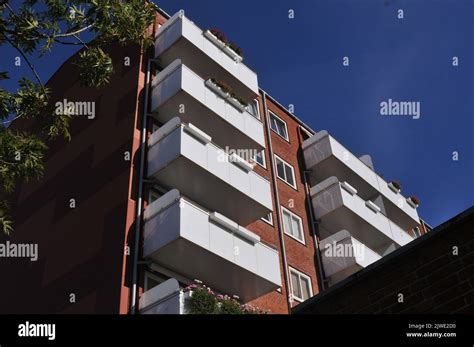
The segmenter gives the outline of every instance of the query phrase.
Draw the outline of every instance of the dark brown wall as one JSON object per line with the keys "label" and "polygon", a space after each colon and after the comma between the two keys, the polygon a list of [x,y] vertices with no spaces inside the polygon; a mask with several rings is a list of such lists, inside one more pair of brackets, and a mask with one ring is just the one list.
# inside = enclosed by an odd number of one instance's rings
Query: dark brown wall
{"label": "dark brown wall", "polygon": [[[296,309],[294,313],[469,313],[474,314],[474,208],[472,208],[457,216],[378,262],[345,280],[329,290],[309,300]],[[399,293],[403,294],[403,303],[398,302]],[[457,247],[458,255],[453,255],[454,247]]]}
{"label": "dark brown wall", "polygon": [[[71,131],[73,139],[70,143],[60,141],[50,144],[44,178],[38,182],[20,185],[11,199],[12,203],[11,209],[15,223],[15,232],[8,240],[17,243],[39,243],[39,259],[35,263],[25,259],[0,258],[0,272],[3,278],[0,293],[0,313],[118,313],[121,291],[127,210],[129,206],[131,170],[132,162],[124,160],[124,152],[132,150],[140,68],[140,51],[138,47],[107,46],[107,50],[113,58],[115,73],[109,85],[98,90],[81,87],[77,81],[77,69],[68,60],[47,83],[53,90],[53,100],[96,101],[96,118],[92,121],[81,115],[73,121]],[[70,209],[68,201],[73,197],[76,201],[76,209]],[[69,303],[70,293],[76,294],[76,304]],[[131,66],[124,66],[124,57],[131,57]],[[12,127],[19,128],[25,127],[24,123],[17,121]]]}

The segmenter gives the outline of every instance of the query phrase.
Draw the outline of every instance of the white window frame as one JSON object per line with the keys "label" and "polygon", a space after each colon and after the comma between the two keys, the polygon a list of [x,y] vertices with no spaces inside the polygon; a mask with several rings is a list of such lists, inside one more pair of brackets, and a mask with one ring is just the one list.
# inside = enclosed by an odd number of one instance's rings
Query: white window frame
{"label": "white window frame", "polygon": [[254,103],[255,101],[256,105],[257,114],[254,114],[252,113],[248,110],[249,113],[255,118],[259,120],[261,120],[260,110],[260,106],[259,101],[258,99],[255,99],[250,102]]}
{"label": "white window frame", "polygon": [[[304,245],[306,245],[305,241],[305,237],[304,233],[305,233],[303,225],[303,221],[301,217],[296,214],[288,209],[282,206],[281,205],[282,214],[283,228],[284,233],[295,240],[303,244]],[[284,218],[283,213],[285,212],[289,214],[291,218],[296,218],[301,229],[302,240],[301,238],[301,240],[287,231],[285,228]]]}
{"label": "white window frame", "polygon": [[[284,120],[279,117],[273,112],[269,110],[269,115],[270,129],[274,132],[279,136],[284,139],[288,142],[290,142],[289,139],[288,125],[287,124]],[[272,124],[271,119],[272,116],[276,118],[282,122],[284,124],[286,132],[286,137],[282,136],[282,135],[272,128]]]}
{"label": "white window frame", "polygon": [[417,238],[422,236],[422,235],[420,227],[418,227],[418,226],[413,229],[413,231],[416,239]]}
{"label": "white window frame", "polygon": [[[296,180],[295,171],[294,167],[290,164],[277,155],[276,154],[274,155],[275,159],[275,166],[277,177],[288,185],[296,190],[297,190]],[[276,163],[277,158],[279,160],[288,166],[291,167],[292,171],[292,176],[294,184],[295,185],[293,185],[284,179],[279,176],[278,174],[277,161]],[[286,171],[284,171],[285,173],[286,176]]]}
{"label": "white window frame", "polygon": [[273,226],[273,216],[272,212],[271,212],[267,215],[271,218],[268,220],[263,217],[261,217],[261,220],[268,224]]}
{"label": "white window frame", "polygon": [[313,295],[312,288],[312,284],[311,277],[289,266],[290,277],[291,295],[292,298],[301,303],[301,302],[305,301],[305,299],[296,297],[293,293],[293,284],[291,278],[291,274],[292,272],[298,276],[299,284],[302,290],[301,282],[301,278],[303,278],[308,281],[309,285],[309,297],[308,299],[312,297]]}
{"label": "white window frame", "polygon": [[252,161],[254,162],[263,168],[267,169],[266,168],[266,157],[265,159],[266,154],[264,148],[261,152],[262,154],[263,164],[259,163],[256,159],[255,156],[253,156]]}

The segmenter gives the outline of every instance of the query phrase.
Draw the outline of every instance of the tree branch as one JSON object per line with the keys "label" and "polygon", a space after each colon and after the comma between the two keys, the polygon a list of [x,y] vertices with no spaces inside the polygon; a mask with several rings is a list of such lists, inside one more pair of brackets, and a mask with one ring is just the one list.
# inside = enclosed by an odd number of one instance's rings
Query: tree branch
{"label": "tree branch", "polygon": [[36,79],[40,85],[43,92],[46,97],[47,95],[47,94],[44,86],[42,82],[40,77],[36,71],[34,67],[28,58],[18,46],[3,33],[1,33],[2,35],[9,44],[16,49],[25,60],[27,63],[29,67],[35,76]]}
{"label": "tree branch", "polygon": [[73,32],[70,32],[62,34],[53,35],[52,38],[63,37],[73,36],[76,37],[75,35],[76,35],[86,30],[90,29],[93,25],[94,24],[91,24],[87,26],[77,30]]}

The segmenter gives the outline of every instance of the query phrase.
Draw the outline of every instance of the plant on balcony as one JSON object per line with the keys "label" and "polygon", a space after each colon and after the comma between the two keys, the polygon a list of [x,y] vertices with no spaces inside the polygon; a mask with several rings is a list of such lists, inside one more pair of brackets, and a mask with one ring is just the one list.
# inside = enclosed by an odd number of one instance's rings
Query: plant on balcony
{"label": "plant on balcony", "polygon": [[210,81],[225,94],[230,98],[232,98],[231,103],[237,103],[237,107],[244,109],[248,106],[248,103],[233,92],[231,87],[227,84],[214,78],[209,78],[208,80]]}
{"label": "plant on balcony", "polygon": [[415,196],[410,196],[409,198],[411,201],[416,207],[419,206],[420,202],[419,198]]}
{"label": "plant on balcony", "polygon": [[221,91],[230,96],[233,95],[231,87],[227,84],[225,82],[219,81],[218,80],[214,78],[210,78],[209,80],[217,86]]}
{"label": "plant on balcony", "polygon": [[389,187],[399,192],[401,191],[401,186],[399,182],[395,180],[391,180],[390,182],[389,180]]}
{"label": "plant on balcony", "polygon": [[228,41],[225,35],[220,30],[216,28],[209,29],[209,31],[218,39],[224,43],[227,43]]}
{"label": "plant on balcony", "polygon": [[187,300],[187,304],[189,307],[189,312],[192,314],[214,314],[218,313],[217,301],[215,297],[207,288],[201,287],[197,287],[192,290],[192,296]]}
{"label": "plant on balcony", "polygon": [[236,297],[232,298],[226,295],[217,294],[209,288],[203,285],[198,283],[191,285],[184,289],[185,293],[190,291],[193,293],[185,300],[190,314],[263,314],[268,312],[247,304],[241,306]]}
{"label": "plant on balcony", "polygon": [[229,42],[228,47],[231,49],[241,57],[243,58],[243,52],[242,48],[238,46],[238,45],[233,42]]}
{"label": "plant on balcony", "polygon": [[243,59],[244,56],[243,51],[237,44],[233,42],[228,40],[226,36],[220,30],[216,28],[212,28],[207,30],[222,43],[222,46],[230,49],[242,59]]}

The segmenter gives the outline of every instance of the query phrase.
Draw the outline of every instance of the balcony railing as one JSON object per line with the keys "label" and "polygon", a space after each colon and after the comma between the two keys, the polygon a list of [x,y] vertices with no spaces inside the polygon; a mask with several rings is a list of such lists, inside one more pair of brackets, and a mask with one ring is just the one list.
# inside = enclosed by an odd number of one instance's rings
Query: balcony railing
{"label": "balcony railing", "polygon": [[316,219],[321,219],[321,237],[326,238],[341,230],[349,230],[354,237],[375,251],[380,254],[384,254],[413,240],[411,236],[385,216],[381,212],[377,205],[370,201],[366,201],[357,195],[357,190],[345,182],[340,183],[336,177],[330,177],[319,184],[311,188],[311,195]]}
{"label": "balcony railing", "polygon": [[221,47],[214,42],[211,36],[208,35],[185,16],[183,11],[175,14],[162,26],[157,30],[155,41],[155,55],[163,66],[165,66],[180,58],[182,62],[203,78],[214,77],[227,83],[242,98],[249,102],[258,96],[258,86],[257,75],[244,64],[229,55],[225,47]]}
{"label": "balcony railing", "polygon": [[[144,257],[151,259],[155,262],[188,278],[198,278],[211,287],[223,293],[238,296],[245,302],[252,300],[281,286],[281,280],[279,258],[277,251],[261,242],[259,237],[221,214],[207,211],[188,199],[183,197],[177,189],[170,191],[148,206],[144,213],[145,224],[144,231]],[[239,203],[233,206],[240,207]]]}
{"label": "balcony railing", "polygon": [[228,146],[233,149],[249,149],[262,150],[265,146],[263,125],[245,109],[240,109],[227,98],[217,93],[207,85],[205,80],[201,78],[179,60],[176,60],[156,76],[152,83],[152,92],[151,109],[157,119],[163,123],[165,123],[178,115],[184,122],[190,122],[211,135],[215,143],[222,147]]}
{"label": "balcony railing", "polygon": [[313,184],[318,183],[331,176],[335,176],[341,181],[347,181],[358,190],[358,195],[367,200],[378,194],[382,196],[384,205],[387,215],[406,231],[419,225],[420,221],[416,209],[408,204],[406,198],[398,192],[391,190],[387,182],[325,131],[321,131],[308,139],[303,144],[303,148],[305,161],[307,168],[311,170],[311,179]]}
{"label": "balcony railing", "polygon": [[243,225],[246,225],[266,215],[272,211],[272,203],[270,182],[252,170],[252,166],[246,161],[234,154],[230,155],[211,142],[212,138],[207,134],[190,124],[182,124],[177,116],[151,135],[149,140],[148,165],[148,176],[157,179],[161,184],[170,188],[177,188],[184,194],[209,209],[223,214]]}
{"label": "balcony railing", "polygon": [[326,238],[320,242],[320,246],[325,275],[329,278],[331,285],[370,265],[380,259],[382,256],[375,252],[352,236],[347,230],[342,230]]}
{"label": "balcony railing", "polygon": [[170,279],[144,292],[140,298],[140,314],[184,314],[188,313],[186,301],[190,296],[191,292],[182,292],[176,279]]}

